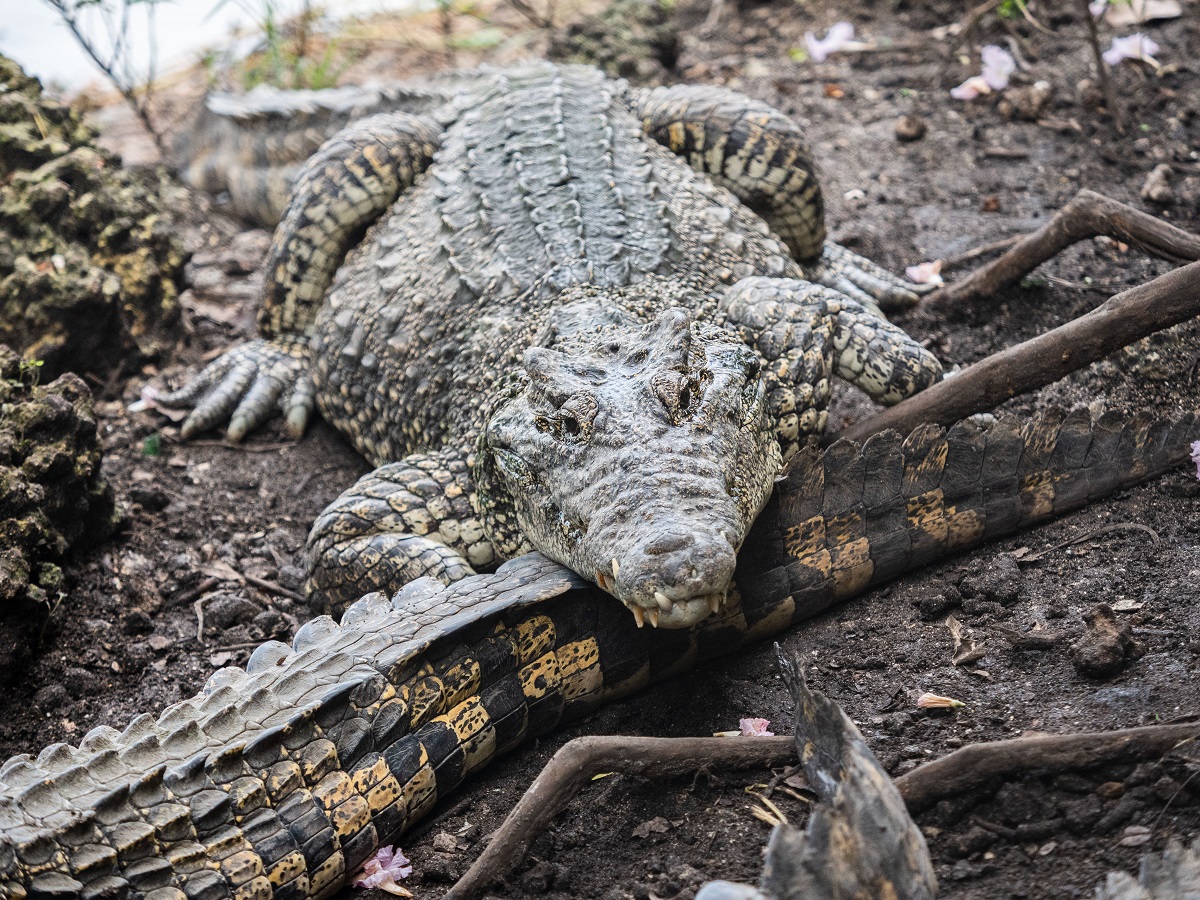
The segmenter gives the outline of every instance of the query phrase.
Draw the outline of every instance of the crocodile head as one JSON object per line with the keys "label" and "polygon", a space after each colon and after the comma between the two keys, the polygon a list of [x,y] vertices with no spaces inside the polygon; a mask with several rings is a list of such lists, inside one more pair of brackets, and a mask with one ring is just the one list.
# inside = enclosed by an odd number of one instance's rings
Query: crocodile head
{"label": "crocodile head", "polygon": [[695,323],[684,309],[669,309],[647,326],[609,307],[571,335],[554,339],[554,348],[532,347],[524,355],[526,377],[518,391],[493,414],[481,442],[481,505],[493,531],[517,526],[526,544],[591,579],[626,604],[639,621],[667,628],[688,627],[721,608],[730,587],[738,548],[769,497],[782,462],[765,401],[759,359],[726,331]]}

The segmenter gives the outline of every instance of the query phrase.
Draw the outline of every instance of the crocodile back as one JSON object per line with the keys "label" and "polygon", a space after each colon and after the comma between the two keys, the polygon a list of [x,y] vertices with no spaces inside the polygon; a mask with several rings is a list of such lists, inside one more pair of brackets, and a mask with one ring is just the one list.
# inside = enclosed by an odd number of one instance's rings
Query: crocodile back
{"label": "crocodile back", "polygon": [[486,419],[495,382],[521,369],[521,353],[546,332],[550,314],[568,292],[592,291],[596,301],[622,306],[646,321],[670,306],[687,306],[700,318],[711,317],[724,287],[747,275],[799,275],[799,269],[764,221],[673,153],[644,137],[624,85],[588,68],[544,64],[498,73],[491,89],[473,95],[447,127],[431,167],[372,229],[339,269],[314,328],[313,355],[320,413],[376,464],[447,444],[468,445]]}

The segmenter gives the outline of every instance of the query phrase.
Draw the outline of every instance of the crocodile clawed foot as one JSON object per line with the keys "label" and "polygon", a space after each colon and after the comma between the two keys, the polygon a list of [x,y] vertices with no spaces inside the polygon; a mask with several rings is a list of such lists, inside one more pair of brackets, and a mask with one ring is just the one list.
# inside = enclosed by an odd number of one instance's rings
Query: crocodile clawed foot
{"label": "crocodile clawed foot", "polygon": [[934,290],[935,285],[920,285],[907,282],[871,261],[831,241],[826,241],[821,258],[813,265],[805,267],[805,275],[808,280],[830,287],[874,310],[892,310],[908,308],[917,304],[921,295]]}
{"label": "crocodile clawed foot", "polygon": [[250,432],[268,420],[279,410],[285,415],[289,434],[296,438],[302,434],[315,406],[315,388],[309,375],[307,341],[283,338],[272,341],[257,340],[233,349],[209,365],[191,382],[179,391],[159,396],[155,402],[166,407],[195,407],[181,428],[181,435],[186,441],[229,420],[226,436],[231,442],[239,442]]}

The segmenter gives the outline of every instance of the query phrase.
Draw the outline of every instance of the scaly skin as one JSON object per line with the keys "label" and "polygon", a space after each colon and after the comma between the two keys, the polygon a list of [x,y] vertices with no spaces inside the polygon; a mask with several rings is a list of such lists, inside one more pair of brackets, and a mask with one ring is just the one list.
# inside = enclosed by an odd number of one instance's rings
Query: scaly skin
{"label": "scaly skin", "polygon": [[[230,353],[166,403],[197,404],[183,431],[186,438],[229,417],[229,437],[239,439],[278,407],[299,433],[314,406],[380,469],[354,487],[318,521],[311,537],[309,589],[319,607],[335,611],[368,590],[396,587],[425,573],[450,581],[535,548],[601,585],[628,605],[639,622],[681,629],[720,609],[730,585],[736,551],[766,500],[783,462],[824,430],[831,377],[845,377],[882,402],[893,403],[941,378],[937,359],[880,315],[875,303],[911,302],[916,296],[885,272],[825,241],[823,205],[799,127],[776,110],[716,88],[675,88],[636,93],[588,68],[537,66],[447,77],[457,92],[438,111],[381,113],[352,125],[327,142],[301,173],[273,244],[258,341]],[[365,239],[341,265],[346,250],[377,215]]]}
{"label": "scaly skin", "polygon": [[[371,594],[349,607],[339,626],[325,616],[303,626],[290,646],[271,641],[256,650],[246,668],[218,670],[201,694],[154,717],[142,715],[123,732],[100,726],[76,748],[58,744],[0,766],[0,897],[15,900],[38,895],[170,900],[329,898],[379,844],[393,842],[466,776],[506,750],[600,704],[779,631],[906,569],[1074,508],[1183,462],[1200,415],[1165,424],[1143,414],[1125,422],[1110,414],[1095,422],[1083,411],[1049,413],[1023,424],[1005,420],[985,431],[964,423],[949,430],[926,426],[903,441],[893,434],[801,453],[758,523],[739,562],[738,589],[723,612],[681,632],[639,630],[623,607],[577,576],[535,554],[507,563],[493,575],[468,577],[445,587],[429,578],[409,584],[393,601]],[[835,863],[851,869],[879,847],[870,842]]]}

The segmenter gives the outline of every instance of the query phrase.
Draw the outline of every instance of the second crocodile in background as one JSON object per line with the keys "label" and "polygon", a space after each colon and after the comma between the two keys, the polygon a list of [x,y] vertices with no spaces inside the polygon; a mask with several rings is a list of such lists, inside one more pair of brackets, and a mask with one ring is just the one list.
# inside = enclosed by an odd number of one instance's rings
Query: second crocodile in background
{"label": "second crocodile in background", "polygon": [[534,549],[571,567],[623,601],[639,620],[666,627],[689,627],[724,605],[738,550],[788,457],[823,430],[832,375],[847,379],[881,402],[894,403],[939,379],[942,367],[930,353],[882,317],[878,306],[912,304],[916,295],[886,272],[826,240],[821,195],[799,127],[777,110],[725,89],[681,86],[637,92],[590,69],[542,65],[449,78],[432,114],[394,109],[354,121],[323,145],[300,172],[271,249],[259,340],[232,350],[162,403],[197,406],[182,429],[186,437],[230,419],[229,437],[239,439],[279,409],[298,434],[315,408],[379,467],[325,511],[311,534],[308,590],[328,610],[425,575],[449,582]]}

